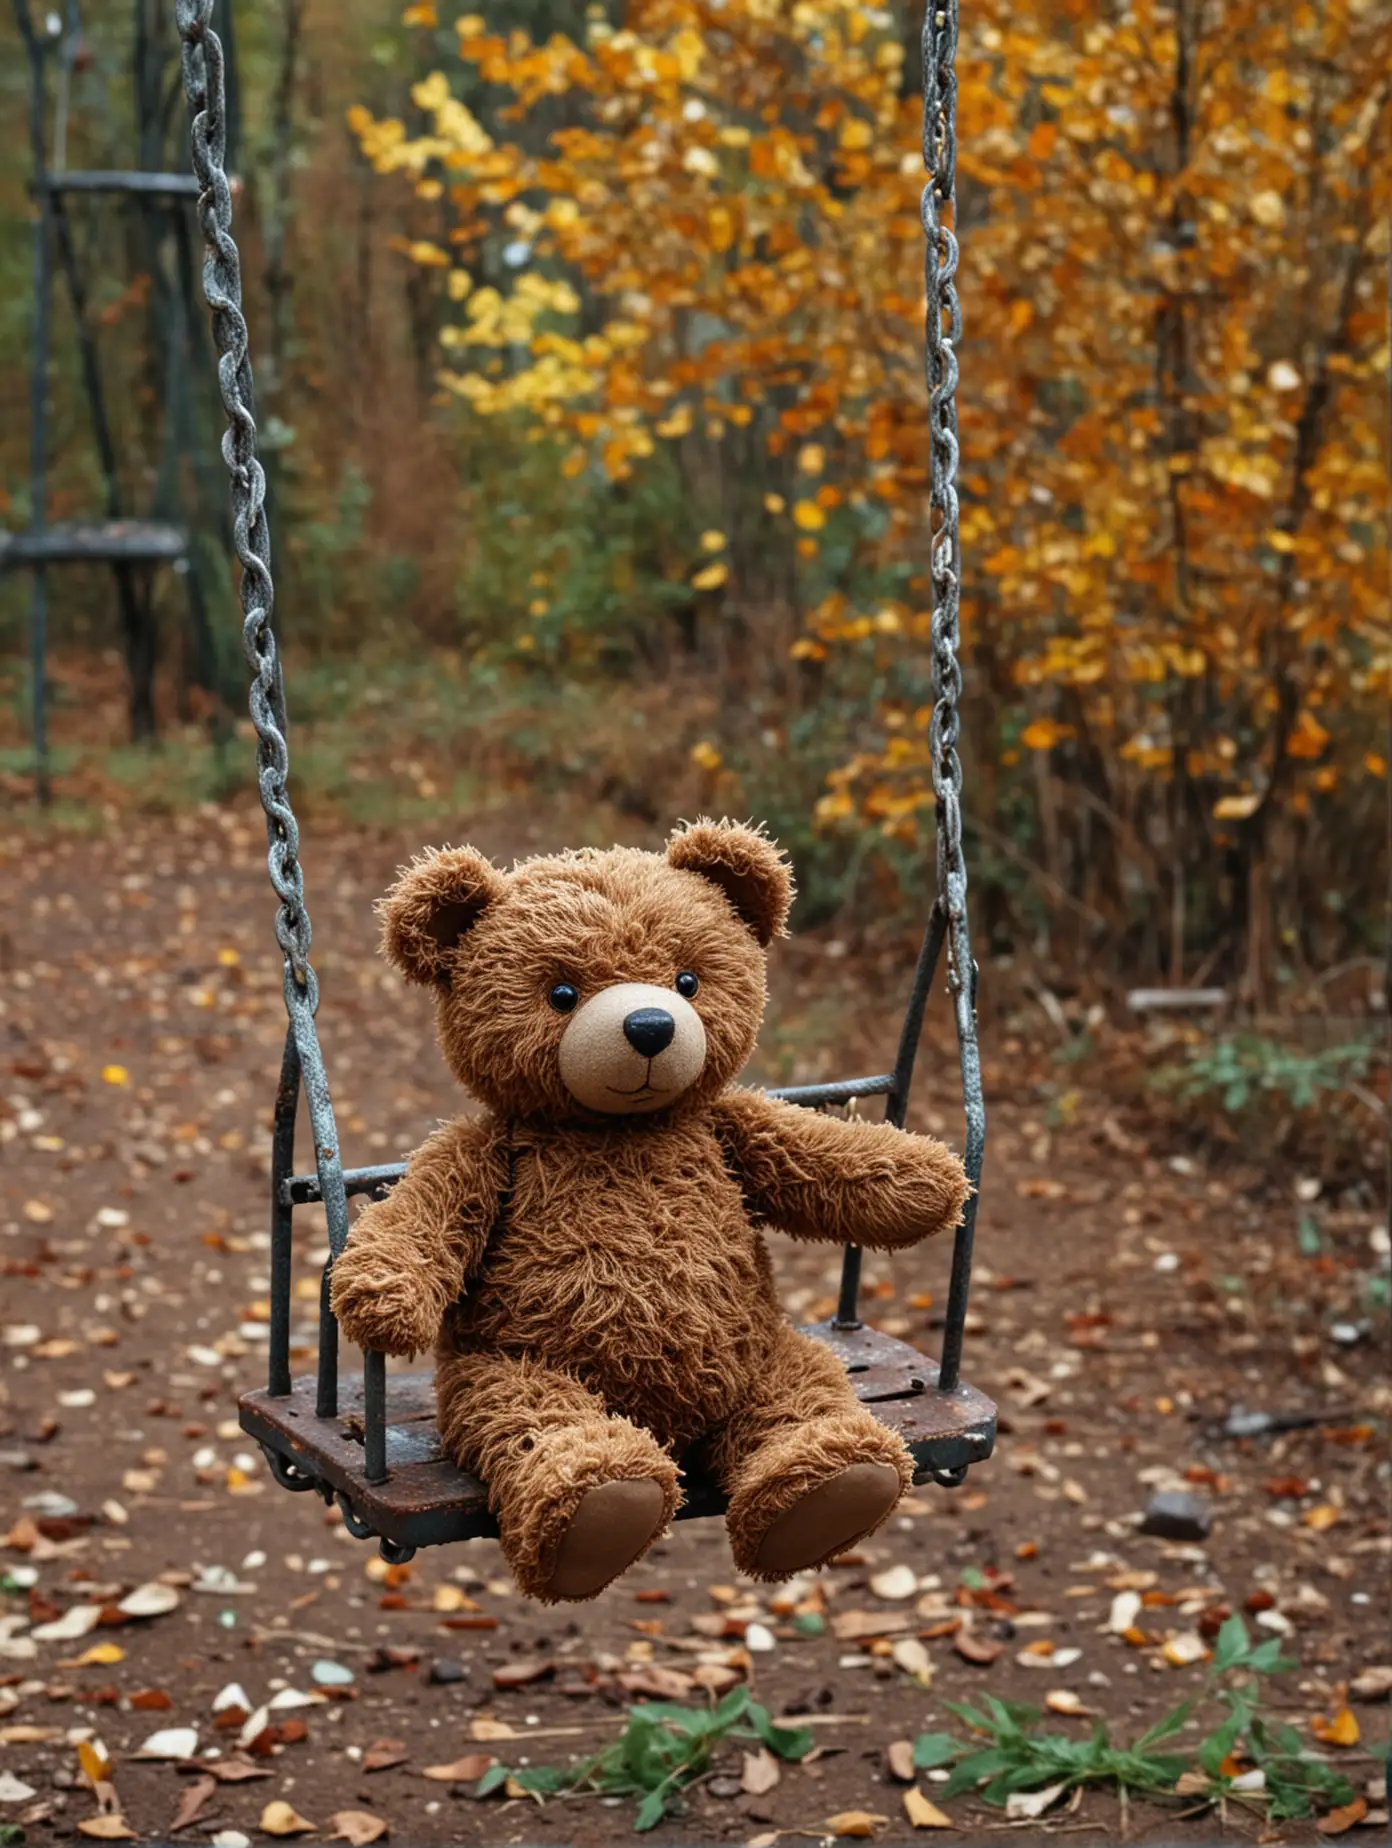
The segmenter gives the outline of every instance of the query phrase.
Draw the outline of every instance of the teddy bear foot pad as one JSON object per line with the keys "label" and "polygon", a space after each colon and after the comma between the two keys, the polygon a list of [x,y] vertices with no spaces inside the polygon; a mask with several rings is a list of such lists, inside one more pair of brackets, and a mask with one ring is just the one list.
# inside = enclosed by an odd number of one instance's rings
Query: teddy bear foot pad
{"label": "teddy bear foot pad", "polygon": [[773,1521],[756,1550],[756,1567],[763,1573],[792,1574],[818,1565],[860,1540],[883,1520],[900,1496],[902,1483],[896,1470],[884,1463],[856,1463],[816,1487]]}
{"label": "teddy bear foot pad", "polygon": [[556,1563],[547,1587],[547,1597],[564,1600],[589,1599],[632,1564],[665,1523],[663,1487],[657,1481],[627,1480],[602,1484],[585,1492],[557,1551]]}

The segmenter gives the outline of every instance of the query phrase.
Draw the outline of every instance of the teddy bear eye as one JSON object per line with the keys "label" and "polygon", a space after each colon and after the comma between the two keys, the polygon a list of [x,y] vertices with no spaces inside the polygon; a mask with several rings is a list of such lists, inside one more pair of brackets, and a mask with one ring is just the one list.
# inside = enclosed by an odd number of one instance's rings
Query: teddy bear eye
{"label": "teddy bear eye", "polygon": [[685,998],[690,999],[696,995],[700,986],[698,977],[693,971],[683,970],[677,974],[675,985],[677,992]]}
{"label": "teddy bear eye", "polygon": [[579,995],[576,987],[566,981],[554,985],[548,996],[550,1006],[559,1013],[568,1013],[574,1010],[578,1003]]}

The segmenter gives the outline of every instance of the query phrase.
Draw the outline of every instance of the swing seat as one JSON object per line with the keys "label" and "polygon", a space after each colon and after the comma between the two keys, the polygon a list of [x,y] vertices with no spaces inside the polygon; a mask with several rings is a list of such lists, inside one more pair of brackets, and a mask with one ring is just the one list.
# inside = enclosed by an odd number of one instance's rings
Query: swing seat
{"label": "swing seat", "polygon": [[[286,1397],[255,1390],[240,1400],[241,1425],[265,1450],[282,1487],[314,1489],[340,1505],[351,1528],[387,1542],[384,1551],[402,1556],[422,1547],[497,1535],[484,1483],[457,1468],[443,1452],[436,1426],[433,1377],[428,1371],[389,1375],[387,1386],[385,1481],[370,1482],[365,1471],[365,1408],[362,1376],[342,1377],[337,1417],[316,1416],[316,1378],[296,1377]],[[915,1481],[955,1482],[970,1465],[991,1455],[995,1433],[995,1406],[964,1382],[947,1392],[937,1390],[937,1364],[911,1346],[867,1327],[841,1328],[829,1319],[802,1331],[825,1344],[842,1360],[860,1398],[882,1423],[902,1435],[916,1462]],[[709,1476],[695,1468],[683,1471],[683,1500],[678,1520],[723,1513],[726,1500]]]}

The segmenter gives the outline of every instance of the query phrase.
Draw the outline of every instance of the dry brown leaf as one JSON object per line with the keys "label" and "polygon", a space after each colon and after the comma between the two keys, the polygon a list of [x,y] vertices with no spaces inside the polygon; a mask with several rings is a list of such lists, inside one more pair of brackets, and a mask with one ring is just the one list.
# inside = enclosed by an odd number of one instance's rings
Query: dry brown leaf
{"label": "dry brown leaf", "polygon": [[197,1819],[210,1798],[218,1789],[218,1781],[209,1775],[196,1778],[184,1792],[175,1815],[169,1826],[169,1834],[176,1834],[190,1827]]}
{"label": "dry brown leaf", "polygon": [[484,1716],[480,1716],[471,1721],[469,1730],[471,1739],[483,1742],[515,1739],[518,1735],[516,1729],[506,1723]]}
{"label": "dry brown leaf", "polygon": [[952,1829],[956,1826],[948,1815],[936,1806],[916,1786],[903,1792],[903,1806],[908,1819],[914,1828]]}
{"label": "dry brown leaf", "polygon": [[854,1837],[869,1838],[875,1835],[877,1828],[888,1824],[890,1818],[862,1810],[847,1810],[830,1817],[825,1825],[828,1832],[835,1837]]}
{"label": "dry brown leaf", "polygon": [[1089,1708],[1074,1691],[1066,1689],[1051,1690],[1045,1695],[1044,1704],[1049,1710],[1062,1715],[1073,1717],[1092,1717],[1096,1710]]}
{"label": "dry brown leaf", "polygon": [[351,1848],[362,1848],[385,1837],[389,1831],[389,1825],[385,1820],[369,1812],[350,1809],[337,1812],[330,1818],[334,1828],[327,1839],[347,1841]]}
{"label": "dry brown leaf", "polygon": [[136,1834],[119,1814],[112,1813],[99,1815],[80,1821],[77,1825],[79,1832],[86,1836],[104,1840],[137,1839]]}
{"label": "dry brown leaf", "polygon": [[908,1740],[897,1740],[890,1743],[886,1750],[886,1763],[891,1776],[904,1783],[913,1783],[916,1779],[912,1742]]}
{"label": "dry brown leaf", "polygon": [[401,1765],[409,1759],[409,1750],[403,1741],[383,1738],[375,1741],[365,1750],[362,1762],[362,1770],[368,1773],[375,1772]]}
{"label": "dry brown leaf", "polygon": [[962,1628],[955,1633],[952,1640],[954,1649],[962,1659],[974,1665],[989,1666],[1003,1653],[1005,1645],[976,1635],[968,1629]]}
{"label": "dry brown leaf", "polygon": [[1368,1803],[1361,1795],[1348,1804],[1334,1809],[1316,1823],[1317,1831],[1326,1836],[1340,1835],[1364,1820],[1368,1813]]}
{"label": "dry brown leaf", "polygon": [[782,1779],[778,1759],[766,1749],[761,1748],[757,1753],[744,1753],[741,1789],[750,1795],[762,1795],[774,1789]]}
{"label": "dry brown leaf", "polygon": [[509,1662],[494,1670],[492,1678],[494,1686],[500,1690],[510,1690],[529,1686],[555,1674],[556,1666],[555,1660],[535,1658],[524,1658]]}
{"label": "dry brown leaf", "polygon": [[316,1825],[298,1814],[290,1804],[283,1800],[275,1800],[264,1807],[258,1826],[261,1832],[279,1837],[312,1832]]}
{"label": "dry brown leaf", "polygon": [[482,1753],[473,1753],[465,1756],[449,1764],[438,1765],[424,1768],[422,1775],[430,1780],[445,1782],[474,1782],[497,1762],[493,1755]]}
{"label": "dry brown leaf", "polygon": [[913,1617],[908,1612],[851,1610],[839,1613],[832,1619],[832,1630],[837,1639],[844,1641],[858,1641],[904,1633],[913,1627]]}
{"label": "dry brown leaf", "polygon": [[1371,1702],[1392,1697],[1392,1664],[1369,1666],[1358,1673],[1350,1683],[1350,1691],[1354,1698],[1364,1702]]}

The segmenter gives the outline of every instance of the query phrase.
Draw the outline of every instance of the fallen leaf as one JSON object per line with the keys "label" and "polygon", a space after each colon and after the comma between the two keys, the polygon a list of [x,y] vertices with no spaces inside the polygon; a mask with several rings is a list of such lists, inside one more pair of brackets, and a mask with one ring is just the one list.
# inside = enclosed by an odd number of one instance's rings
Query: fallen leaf
{"label": "fallen leaf", "polygon": [[0,1803],[18,1803],[27,1802],[37,1795],[35,1788],[25,1783],[8,1770],[0,1770]]}
{"label": "fallen leaf", "polygon": [[143,1759],[176,1760],[193,1758],[198,1748],[198,1734],[195,1727],[180,1727],[161,1730],[151,1735],[141,1746],[135,1755]]}
{"label": "fallen leaf", "polygon": [[77,1827],[79,1832],[86,1836],[104,1840],[137,1839],[136,1832],[131,1829],[119,1814],[103,1814],[78,1822]]}
{"label": "fallen leaf", "polygon": [[1006,1814],[1008,1820],[1033,1820],[1041,1816],[1059,1799],[1066,1787],[1062,1781],[1036,1791],[1026,1792],[1011,1792],[1007,1799]]}
{"label": "fallen leaf", "polygon": [[1344,1705],[1331,1719],[1317,1718],[1312,1722],[1311,1729],[1314,1736],[1324,1743],[1340,1747],[1350,1747],[1358,1744],[1360,1739],[1360,1727],[1357,1719],[1349,1708]]}
{"label": "fallen leaf", "polygon": [[298,1814],[289,1803],[283,1800],[274,1800],[264,1808],[258,1826],[261,1832],[279,1837],[314,1831],[315,1825]]}
{"label": "fallen leaf", "polygon": [[172,1699],[166,1690],[154,1688],[135,1691],[130,1697],[130,1704],[133,1710],[148,1711],[163,1711],[171,1709],[173,1705]]}
{"label": "fallen leaf", "polygon": [[914,1828],[952,1829],[956,1826],[950,1817],[934,1804],[916,1786],[903,1792],[903,1806],[908,1819]]}
{"label": "fallen leaf", "polygon": [[100,1742],[84,1740],[77,1744],[77,1754],[82,1774],[93,1787],[100,1783],[111,1780],[112,1762]]}
{"label": "fallen leaf", "polygon": [[233,1753],[226,1758],[208,1762],[207,1770],[217,1781],[230,1783],[267,1778],[274,1774],[268,1769],[255,1763],[241,1753]]}
{"label": "fallen leaf", "polygon": [[1192,1633],[1183,1633],[1167,1638],[1161,1651],[1166,1662],[1175,1667],[1189,1666],[1206,1660],[1209,1653],[1207,1646],[1199,1635]]}
{"label": "fallen leaf", "polygon": [[474,1752],[451,1763],[425,1767],[420,1775],[430,1780],[444,1782],[474,1782],[497,1762],[493,1755]]}
{"label": "fallen leaf", "polygon": [[79,1640],[97,1626],[101,1614],[101,1607],[97,1605],[78,1604],[71,1607],[59,1618],[37,1626],[29,1633],[34,1640],[39,1642]]}
{"label": "fallen leaf", "polygon": [[178,1592],[174,1587],[158,1582],[151,1582],[138,1587],[120,1601],[116,1608],[127,1618],[150,1618],[170,1613],[180,1605],[181,1600]]}
{"label": "fallen leaf", "polygon": [[505,1664],[494,1670],[492,1678],[494,1686],[501,1690],[510,1690],[528,1686],[554,1675],[556,1667],[554,1660],[535,1658],[523,1658]]}
{"label": "fallen leaf", "polygon": [[955,1633],[952,1640],[954,1650],[966,1662],[980,1666],[990,1666],[1003,1652],[1004,1644],[978,1636],[968,1629],[962,1628]]}
{"label": "fallen leaf", "polygon": [[892,1659],[897,1667],[909,1674],[918,1686],[926,1688],[930,1685],[933,1674],[933,1664],[924,1643],[916,1637],[904,1637],[894,1640],[891,1652]]}
{"label": "fallen leaf", "polygon": [[385,1820],[365,1811],[348,1809],[334,1813],[331,1819],[334,1827],[327,1839],[347,1841],[353,1848],[362,1848],[385,1837],[389,1826]]}
{"label": "fallen leaf", "polygon": [[1045,1694],[1044,1703],[1049,1710],[1069,1717],[1091,1717],[1095,1711],[1084,1704],[1076,1692],[1066,1689],[1054,1689]]}
{"label": "fallen leaf", "polygon": [[484,1716],[480,1716],[471,1721],[469,1730],[471,1739],[483,1742],[515,1739],[518,1735],[516,1729],[506,1723]]}
{"label": "fallen leaf", "polygon": [[1324,1504],[1310,1508],[1300,1517],[1303,1525],[1317,1532],[1325,1531],[1341,1520],[1341,1511],[1332,1505]]}
{"label": "fallen leaf", "polygon": [[837,1639],[844,1641],[860,1641],[908,1631],[913,1625],[911,1614],[904,1612],[873,1612],[852,1610],[836,1614],[832,1620],[832,1630]]}
{"label": "fallen leaf", "polygon": [[1326,1836],[1340,1835],[1362,1821],[1368,1814],[1369,1807],[1365,1798],[1359,1796],[1346,1805],[1335,1808],[1316,1822],[1316,1830]]}
{"label": "fallen leaf", "polygon": [[93,1646],[71,1661],[62,1663],[62,1667],[112,1666],[124,1660],[126,1652],[121,1646],[111,1642],[104,1642]]}
{"label": "fallen leaf", "polygon": [[916,1781],[916,1772],[913,1756],[913,1743],[908,1740],[895,1740],[886,1748],[886,1762],[890,1774],[903,1783],[912,1783]]}
{"label": "fallen leaf", "polygon": [[888,1824],[889,1818],[861,1810],[849,1810],[836,1814],[827,1820],[826,1829],[832,1836],[872,1838],[879,1826]]}
{"label": "fallen leaf", "polygon": [[1371,1666],[1360,1671],[1350,1683],[1350,1691],[1354,1698],[1364,1702],[1370,1702],[1392,1697],[1392,1664]]}
{"label": "fallen leaf", "polygon": [[[409,1759],[410,1753],[403,1741],[383,1738],[375,1741],[366,1749],[362,1761],[363,1772],[375,1772],[398,1766]],[[359,1812],[343,1812],[355,1814]]]}
{"label": "fallen leaf", "polygon": [[743,1769],[741,1779],[741,1788],[746,1794],[762,1795],[774,1789],[782,1779],[778,1759],[766,1749],[761,1749],[756,1753],[745,1753],[743,1757]]}
{"label": "fallen leaf", "polygon": [[917,1574],[907,1564],[898,1564],[870,1577],[869,1588],[875,1596],[890,1601],[902,1601],[914,1597],[918,1588]]}
{"label": "fallen leaf", "polygon": [[169,1826],[169,1834],[176,1834],[192,1825],[218,1787],[218,1780],[208,1774],[194,1780],[184,1792],[177,1811]]}
{"label": "fallen leaf", "polygon": [[1112,1601],[1108,1622],[1108,1629],[1112,1634],[1124,1635],[1134,1628],[1143,1607],[1141,1595],[1136,1590],[1125,1590],[1117,1594]]}

